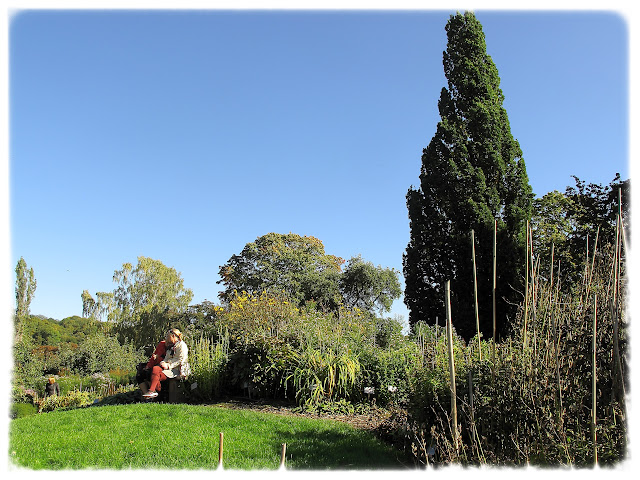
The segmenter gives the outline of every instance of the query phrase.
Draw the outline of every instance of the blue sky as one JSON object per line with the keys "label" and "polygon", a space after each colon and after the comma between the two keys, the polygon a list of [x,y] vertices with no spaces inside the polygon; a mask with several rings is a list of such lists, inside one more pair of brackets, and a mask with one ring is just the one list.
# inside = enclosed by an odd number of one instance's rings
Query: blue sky
{"label": "blue sky", "polygon": [[[59,319],[82,313],[81,292],[113,291],[112,272],[141,255],[157,259],[181,272],[186,287],[194,291],[193,303],[217,300],[219,267],[251,241],[269,232],[307,234],[322,239],[327,253],[348,259],[358,254],[375,264],[402,270],[402,256],[410,235],[404,196],[411,185],[418,185],[421,150],[429,144],[439,119],[436,102],[445,83],[441,55],[446,46],[445,24],[453,10],[429,11],[55,11],[21,11],[9,21],[9,157],[10,261],[12,270],[21,255],[34,270],[38,284],[30,312]],[[520,142],[535,195],[572,186],[572,174],[588,182],[608,184],[617,172],[629,178],[629,30],[625,17],[614,12],[504,11],[475,11],[485,31],[488,52],[498,68],[513,136]],[[408,315],[400,299],[390,314]]]}

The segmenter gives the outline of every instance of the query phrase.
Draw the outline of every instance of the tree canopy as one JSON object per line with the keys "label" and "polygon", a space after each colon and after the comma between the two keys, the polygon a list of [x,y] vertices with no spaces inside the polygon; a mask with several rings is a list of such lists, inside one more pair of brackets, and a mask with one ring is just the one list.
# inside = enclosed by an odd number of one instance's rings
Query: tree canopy
{"label": "tree canopy", "polygon": [[326,254],[323,243],[315,237],[298,235],[292,233],[286,234],[268,233],[247,244],[239,255],[234,255],[218,270],[221,278],[217,283],[225,284],[226,289],[219,294],[221,300],[228,301],[235,291],[245,291],[251,294],[258,294],[264,290],[283,291],[300,304],[310,301],[314,301],[323,308],[334,309],[339,302],[338,280],[344,260],[336,256]]}
{"label": "tree canopy", "polygon": [[475,334],[474,294],[471,231],[475,232],[480,318],[481,329],[486,337],[492,330],[493,243],[494,221],[497,226],[497,325],[499,332],[506,330],[506,320],[513,312],[512,303],[521,283],[526,233],[526,222],[530,218],[532,195],[520,146],[511,133],[507,114],[502,105],[504,100],[497,68],[488,54],[481,24],[471,12],[452,15],[446,26],[448,42],[442,60],[449,88],[442,88],[438,106],[441,118],[431,141],[423,151],[419,186],[410,188],[406,196],[410,222],[410,238],[403,260],[405,280],[405,302],[410,312],[409,323],[413,325],[421,320],[433,325],[437,317],[444,318],[444,282],[451,281],[452,318],[458,333],[467,338]]}
{"label": "tree canopy", "polygon": [[345,304],[350,307],[356,307],[366,311],[373,311],[377,309],[383,312],[390,312],[393,301],[401,296],[402,292],[397,272],[392,269],[385,269],[380,266],[376,267],[370,262],[366,262],[359,255],[349,260],[340,278],[340,288]]}
{"label": "tree canopy", "polygon": [[28,268],[26,261],[21,256],[15,268],[16,279],[15,290],[16,302],[15,315],[16,319],[14,328],[15,328],[14,334],[17,342],[21,339],[23,324],[24,319],[28,316],[31,302],[34,296],[37,285],[33,268]]}
{"label": "tree canopy", "polygon": [[85,290],[82,294],[83,314],[96,318],[103,314],[113,323],[115,331],[122,340],[127,339],[137,347],[153,345],[164,337],[164,332],[169,325],[168,312],[179,313],[185,311],[193,297],[192,290],[184,287],[184,282],[180,274],[174,268],[165,266],[161,261],[140,256],[135,267],[130,263],[123,264],[122,269],[114,271],[113,280],[118,286],[111,292],[98,292],[95,299]]}
{"label": "tree canopy", "polygon": [[220,293],[220,297],[225,303],[231,299],[236,291],[256,295],[266,291],[277,293],[283,292],[300,306],[312,301],[321,310],[336,310],[341,303],[371,312],[377,309],[389,311],[393,301],[402,294],[397,272],[366,262],[359,256],[350,259],[343,273],[342,266],[345,262],[341,257],[327,254],[321,241],[317,238],[302,236],[293,233],[285,234],[269,233],[246,245],[239,255],[234,255],[220,269],[221,280],[217,283],[222,283],[227,287]]}
{"label": "tree canopy", "polygon": [[621,181],[619,173],[608,185],[587,183],[574,176],[575,186],[568,186],[564,194],[557,191],[550,192],[534,201],[534,210],[531,222],[534,256],[538,258],[543,269],[551,268],[551,255],[553,250],[554,270],[559,269],[566,285],[575,283],[584,270],[583,265],[588,248],[592,253],[597,242],[596,250],[605,245],[615,243],[617,217],[620,212],[627,236],[629,231],[630,180]]}

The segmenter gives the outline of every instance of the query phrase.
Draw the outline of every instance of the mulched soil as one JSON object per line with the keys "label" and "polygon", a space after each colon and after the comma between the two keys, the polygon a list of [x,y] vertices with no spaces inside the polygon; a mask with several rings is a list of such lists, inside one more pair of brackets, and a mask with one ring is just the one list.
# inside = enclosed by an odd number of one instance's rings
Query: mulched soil
{"label": "mulched soil", "polygon": [[275,414],[301,417],[330,419],[340,421],[351,425],[356,428],[373,432],[378,431],[380,427],[390,416],[390,412],[373,407],[368,414],[352,414],[348,415],[334,414],[323,414],[319,415],[308,412],[298,412],[294,411],[295,405],[287,403],[276,401],[250,400],[246,398],[230,398],[222,402],[213,405],[224,408],[243,410],[249,410]]}

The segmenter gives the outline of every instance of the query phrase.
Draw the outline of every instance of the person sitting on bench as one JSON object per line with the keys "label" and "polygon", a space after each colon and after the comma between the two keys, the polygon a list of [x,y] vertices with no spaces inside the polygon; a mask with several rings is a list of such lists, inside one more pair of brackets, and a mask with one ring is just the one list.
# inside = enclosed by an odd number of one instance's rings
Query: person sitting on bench
{"label": "person sitting on bench", "polygon": [[164,360],[152,368],[151,377],[151,384],[148,392],[142,395],[145,398],[153,398],[158,396],[157,391],[161,381],[174,378],[183,378],[187,376],[189,368],[188,361],[188,349],[186,344],[183,339],[183,334],[177,329],[173,328],[167,332],[166,340],[167,350]]}
{"label": "person sitting on bench", "polygon": [[164,360],[167,348],[166,340],[163,340],[158,343],[154,352],[151,356],[146,364],[140,364],[138,367],[138,373],[136,379],[143,394],[147,393],[149,388],[151,378],[151,374],[153,367],[160,364],[160,362]]}

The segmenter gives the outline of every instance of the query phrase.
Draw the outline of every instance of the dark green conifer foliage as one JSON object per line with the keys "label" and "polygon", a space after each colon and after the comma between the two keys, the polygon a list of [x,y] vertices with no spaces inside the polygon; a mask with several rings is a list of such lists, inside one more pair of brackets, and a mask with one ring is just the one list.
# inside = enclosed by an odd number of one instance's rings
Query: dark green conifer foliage
{"label": "dark green conifer foliage", "polygon": [[497,325],[499,335],[508,331],[508,319],[516,312],[512,304],[523,299],[526,223],[531,214],[532,195],[520,146],[512,136],[507,114],[502,105],[504,100],[497,69],[487,52],[482,26],[473,13],[451,15],[446,27],[448,42],[442,61],[449,88],[442,89],[438,105],[441,118],[433,138],[423,153],[419,187],[408,189],[407,204],[410,222],[410,240],[403,259],[405,282],[405,302],[410,312],[409,323],[413,325],[421,320],[433,325],[437,316],[442,326],[444,318],[444,281],[451,280],[452,320],[457,332],[467,339],[476,332],[473,293],[473,269],[471,251],[471,230],[475,230],[480,323],[484,338],[492,337],[492,305],[493,227],[495,218],[498,230],[497,241]]}

